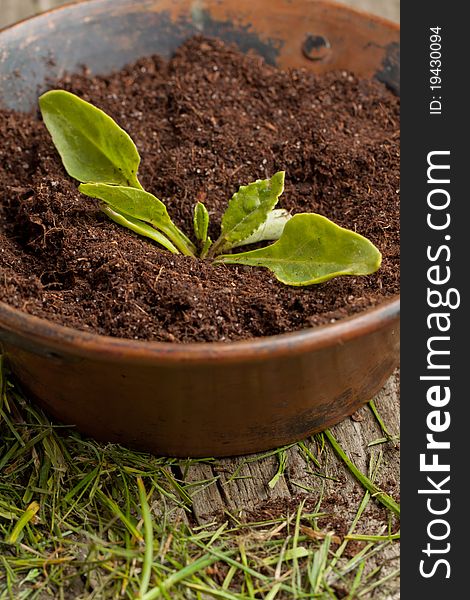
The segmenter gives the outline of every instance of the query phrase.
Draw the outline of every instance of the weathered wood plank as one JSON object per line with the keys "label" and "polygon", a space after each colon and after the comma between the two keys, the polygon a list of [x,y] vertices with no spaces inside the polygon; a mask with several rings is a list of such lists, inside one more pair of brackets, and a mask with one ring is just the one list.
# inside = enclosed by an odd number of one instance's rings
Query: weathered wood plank
{"label": "weathered wood plank", "polygon": [[[224,520],[231,514],[241,521],[252,519],[253,515],[284,516],[296,510],[302,499],[306,501],[306,511],[318,505],[329,515],[322,520],[322,527],[341,536],[345,535],[350,527],[365,492],[327,443],[322,449],[318,436],[305,442],[305,446],[318,461],[320,466],[306,456],[301,446],[295,445],[286,450],[287,462],[285,471],[274,487],[268,486],[278,468],[278,455],[257,455],[216,460],[213,464],[198,464],[191,467],[184,478],[188,482],[213,480],[213,484],[193,493],[193,516],[199,524]],[[365,406],[354,415],[331,429],[332,433],[348,455],[362,472],[371,474],[375,471],[375,484],[399,501],[399,445],[394,441],[370,446],[368,444],[385,437],[369,406]],[[397,370],[374,400],[380,415],[392,436],[399,433],[399,375]],[[354,533],[385,535],[390,523],[390,514],[376,500],[371,499]],[[383,576],[397,568],[399,545],[385,547],[368,564],[367,570],[381,566]],[[390,585],[373,594],[372,598],[398,598],[398,583],[395,579]]]}
{"label": "weathered wood plank", "polygon": [[[215,516],[225,507],[230,511],[251,511],[262,503],[283,499],[291,499],[303,495],[319,495],[323,492],[325,496],[339,494],[346,499],[362,493],[362,489],[331,450],[327,448],[321,451],[317,440],[308,440],[305,445],[320,462],[320,468],[306,458],[297,445],[286,450],[287,462],[285,472],[271,489],[269,485],[278,468],[278,456],[265,454],[217,460],[214,464],[201,463],[190,467],[185,478],[186,482],[208,481],[213,480],[213,485],[207,485],[195,495],[196,512],[206,520]],[[378,423],[369,407],[365,406],[352,417],[332,428],[333,433],[343,448],[361,471],[367,473],[371,465],[380,457],[377,484],[392,495],[398,495],[399,457],[398,446],[392,442],[368,446],[372,442],[384,437]],[[376,405],[387,427],[393,435],[397,435],[399,428],[399,396],[398,373],[395,373],[375,399]]]}

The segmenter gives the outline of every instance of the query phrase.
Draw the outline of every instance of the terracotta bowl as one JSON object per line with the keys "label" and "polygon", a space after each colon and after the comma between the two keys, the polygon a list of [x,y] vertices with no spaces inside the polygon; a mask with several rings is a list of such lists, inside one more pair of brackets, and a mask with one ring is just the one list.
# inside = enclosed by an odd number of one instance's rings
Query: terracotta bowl
{"label": "terracotta bowl", "polygon": [[[380,389],[399,361],[399,298],[395,298],[377,307],[336,323],[289,334],[243,342],[179,344],[131,341],[84,333],[34,317],[0,303],[0,342],[12,371],[26,393],[37,400],[52,416],[95,438],[130,445],[159,454],[179,456],[218,456],[251,453],[295,441],[332,425],[354,412]],[[398,93],[399,29],[393,24],[334,4],[304,0],[238,0],[234,1],[144,0],[97,0],[71,5],[18,24],[0,33],[0,105],[26,111],[34,107],[48,77],[78,71],[84,63],[95,73],[106,73],[147,54],[159,53],[168,57],[190,35],[200,32],[237,43],[244,52],[254,48],[270,62],[283,66],[301,66],[319,72],[332,69],[350,69],[361,75],[379,78]]]}

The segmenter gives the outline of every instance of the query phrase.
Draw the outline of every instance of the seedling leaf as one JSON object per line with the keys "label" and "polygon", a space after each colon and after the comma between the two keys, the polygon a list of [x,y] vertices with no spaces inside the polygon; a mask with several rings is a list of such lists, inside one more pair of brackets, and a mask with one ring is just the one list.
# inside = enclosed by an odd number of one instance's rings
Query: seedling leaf
{"label": "seedling leaf", "polygon": [[148,223],[165,234],[178,249],[184,254],[193,256],[195,251],[194,245],[173,223],[164,204],[153,195],[143,190],[127,187],[92,183],[94,184],[81,184],[78,189],[87,196],[99,199],[116,211],[137,220]]}
{"label": "seedling leaf", "polygon": [[200,254],[200,258],[206,258],[207,255],[213,243],[210,237],[207,237],[207,238],[202,247]]}
{"label": "seedling leaf", "polygon": [[204,204],[200,202],[198,202],[195,207],[194,214],[194,228],[196,239],[204,244],[207,240],[208,227],[209,223],[209,214]]}
{"label": "seedling leaf", "polygon": [[158,243],[174,254],[178,254],[179,252],[175,246],[165,236],[150,225],[142,221],[121,213],[107,205],[103,205],[101,211],[115,222],[133,231],[138,234],[149,238]]}
{"label": "seedling leaf", "polygon": [[[209,215],[205,205],[198,201],[194,211],[194,229],[201,257],[216,257],[215,262],[230,264],[242,264],[269,268],[281,282],[289,285],[300,286],[323,282],[340,275],[365,275],[375,272],[381,264],[381,254],[373,244],[358,234],[340,227],[320,215],[302,214],[292,217],[283,209],[273,210],[284,189],[285,171],[280,171],[268,179],[260,180],[240,188],[230,201],[221,221],[221,235],[214,245],[208,235]],[[195,257],[197,248],[172,221],[164,204],[157,198],[143,189],[137,177],[140,159],[136,146],[130,137],[110,116],[91,104],[64,90],[53,90],[41,95],[39,102],[44,121],[69,175],[81,182],[80,191],[86,195],[101,200],[103,212],[117,223],[160,244],[171,252]],[[236,247],[255,243],[267,240],[279,240],[268,247],[237,254],[220,254]]]}
{"label": "seedling leaf", "polygon": [[142,188],[136,176],[140,162],[140,156],[134,143],[128,134],[108,115],[96,107],[73,94],[62,90],[52,90],[40,96],[39,103],[44,122],[62,159],[65,168],[69,175],[81,182],[93,182],[128,186]]}
{"label": "seedling leaf", "polygon": [[211,250],[212,255],[216,255],[233,247],[250,236],[266,221],[268,214],[272,211],[284,189],[285,171],[279,171],[271,179],[259,180],[246,186],[241,186],[238,192],[234,194],[222,218],[221,227],[221,234]]}
{"label": "seedling leaf", "polygon": [[337,225],[325,217],[315,214],[302,213],[294,216],[287,223],[280,239],[268,247],[239,254],[218,256],[215,262],[229,264],[237,264],[266,267],[274,273],[278,280],[288,285],[302,286],[320,283],[341,275],[367,275],[376,271],[381,265],[381,253],[369,240],[358,234]]}
{"label": "seedling leaf", "polygon": [[284,229],[285,225],[292,217],[285,209],[275,209],[269,213],[267,219],[264,224],[259,227],[254,233],[247,238],[236,244],[233,247],[243,246],[257,243],[263,241],[274,241],[280,238]]}

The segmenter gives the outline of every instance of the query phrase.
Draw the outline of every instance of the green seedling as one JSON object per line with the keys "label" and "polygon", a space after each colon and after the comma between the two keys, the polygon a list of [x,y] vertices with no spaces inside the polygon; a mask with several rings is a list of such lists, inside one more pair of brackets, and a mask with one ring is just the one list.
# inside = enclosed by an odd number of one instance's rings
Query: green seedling
{"label": "green seedling", "polygon": [[[81,183],[79,190],[85,195],[99,200],[106,215],[118,224],[152,240],[172,253],[209,259],[218,264],[236,264],[267,268],[282,282],[288,285],[303,286],[320,283],[341,275],[367,275],[375,272],[380,266],[382,257],[379,251],[369,240],[357,233],[340,227],[323,216],[310,213],[303,213],[292,216],[285,210],[275,208],[284,190],[285,172],[280,171],[269,179],[259,180],[239,188],[230,201],[221,221],[221,234],[213,243],[208,235],[209,213],[203,203],[197,202],[194,211],[194,243],[173,222],[164,203],[143,188],[138,179],[138,171],[141,160],[135,144],[127,133],[109,116],[91,104],[66,91],[54,90],[41,96],[39,103],[44,122],[60,155],[67,173]],[[233,253],[234,248],[274,240],[273,244],[250,251]]]}

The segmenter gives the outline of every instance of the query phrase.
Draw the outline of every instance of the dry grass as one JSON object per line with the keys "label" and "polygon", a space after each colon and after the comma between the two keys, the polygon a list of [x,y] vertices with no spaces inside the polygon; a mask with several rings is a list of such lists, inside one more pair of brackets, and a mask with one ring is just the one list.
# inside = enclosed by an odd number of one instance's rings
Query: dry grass
{"label": "dry grass", "polygon": [[[393,514],[395,503],[389,498],[390,528],[359,535],[355,533],[368,504],[378,501],[370,497],[377,492],[373,482],[378,464],[360,482],[367,487],[346,535],[340,537],[318,526],[324,514],[321,496],[313,507],[304,498],[275,518],[245,519],[227,513],[215,522],[197,525],[192,510],[193,497],[216,481],[186,482],[181,475],[191,462],[155,457],[115,445],[104,445],[83,438],[72,430],[51,424],[42,412],[25,401],[10,381],[4,375],[0,382],[0,598],[19,600],[38,598],[69,599],[160,598],[173,600],[218,598],[228,600],[328,598],[386,598],[379,593],[398,577],[396,570],[371,567],[372,559],[399,538]],[[277,455],[279,467],[269,486],[274,487],[286,466],[285,448],[269,454]],[[307,460],[320,463],[307,444],[301,443],[298,450]],[[320,436],[316,444],[329,448],[326,437]],[[360,545],[355,553],[347,552],[353,542]]]}

